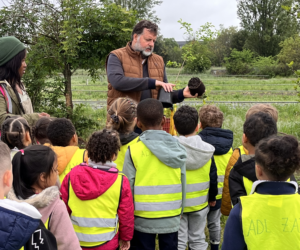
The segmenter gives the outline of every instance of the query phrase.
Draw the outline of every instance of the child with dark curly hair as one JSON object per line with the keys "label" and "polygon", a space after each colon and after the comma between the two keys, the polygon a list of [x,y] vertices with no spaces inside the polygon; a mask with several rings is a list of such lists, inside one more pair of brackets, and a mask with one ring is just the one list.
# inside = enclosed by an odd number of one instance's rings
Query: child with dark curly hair
{"label": "child with dark curly hair", "polygon": [[134,132],[134,128],[136,124],[137,106],[136,102],[129,98],[119,98],[113,102],[108,111],[107,128],[116,130],[119,134],[121,145],[120,151],[116,160],[114,161],[117,165],[118,170],[122,172],[126,152],[129,146],[137,142],[140,135]]}
{"label": "child with dark curly hair", "polygon": [[47,131],[49,124],[56,118],[44,117],[43,117],[38,120],[33,128],[33,134],[35,139],[37,143],[43,145],[47,143],[51,143],[47,135]]}
{"label": "child with dark curly hair", "polygon": [[288,136],[272,136],[261,140],[255,148],[256,176],[258,181],[254,182],[252,188],[251,195],[240,197],[239,203],[232,209],[226,224],[223,243],[222,250],[263,249],[281,250],[282,249],[299,249],[300,241],[299,233],[300,203],[300,198],[298,193],[297,195],[298,184],[293,181],[289,182],[288,180],[293,173],[300,169],[300,154],[299,143],[295,137],[287,135]]}
{"label": "child with dark curly hair", "polygon": [[74,228],[83,250],[93,249],[96,250],[116,250],[120,244],[120,250],[127,250],[130,246],[130,241],[133,237],[134,223],[134,211],[133,200],[130,187],[129,182],[126,176],[120,173],[113,162],[117,157],[120,147],[119,135],[117,131],[104,129],[104,130],[93,133],[88,142],[87,148],[89,159],[89,164],[83,163],[76,167],[67,175],[62,184],[61,190],[62,198],[66,205],[72,221]]}

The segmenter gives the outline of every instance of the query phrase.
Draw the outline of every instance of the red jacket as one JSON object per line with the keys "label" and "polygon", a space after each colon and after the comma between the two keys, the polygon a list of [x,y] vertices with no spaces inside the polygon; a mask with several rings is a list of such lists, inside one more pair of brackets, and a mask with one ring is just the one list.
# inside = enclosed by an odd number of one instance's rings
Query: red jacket
{"label": "red jacket", "polygon": [[[68,183],[69,177],[76,196],[82,200],[90,200],[98,197],[108,190],[117,178],[117,174],[108,172],[103,170],[82,165],[73,168],[63,181],[61,188],[62,199],[66,205],[70,215],[72,212],[68,205],[69,192],[68,191]],[[126,176],[123,177],[122,189],[119,207],[117,212],[119,217],[119,232],[112,240],[98,247],[92,248],[93,250],[109,250],[116,249],[119,244],[119,238],[125,241],[129,241],[133,238],[134,224],[134,208],[132,195],[129,182]],[[115,163],[109,163],[102,165],[91,162],[91,164],[96,165],[99,167],[104,168],[115,167]],[[91,248],[86,248],[82,247],[83,250],[90,250]]]}

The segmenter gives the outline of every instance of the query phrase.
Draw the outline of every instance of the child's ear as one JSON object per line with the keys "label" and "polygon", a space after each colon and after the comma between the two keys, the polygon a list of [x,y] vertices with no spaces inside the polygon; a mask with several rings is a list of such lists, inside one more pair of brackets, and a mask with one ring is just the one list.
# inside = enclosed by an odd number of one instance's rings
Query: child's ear
{"label": "child's ear", "polygon": [[256,163],[255,168],[256,176],[258,180],[262,180],[263,178],[262,179],[263,173],[262,168],[257,164]]}
{"label": "child's ear", "polygon": [[142,131],[142,127],[143,127],[141,122],[136,118],[136,123],[137,127],[141,129]]}
{"label": "child's ear", "polygon": [[201,127],[201,123],[198,123],[197,128],[196,126],[195,132],[198,132]]}
{"label": "child's ear", "polygon": [[161,122],[161,129],[163,129],[163,127],[166,122],[166,117],[164,115]]}
{"label": "child's ear", "polygon": [[11,188],[13,180],[13,177],[12,170],[8,170],[4,172],[3,178],[3,182],[6,187]]}
{"label": "child's ear", "polygon": [[248,143],[248,139],[246,135],[244,134],[243,133],[242,140],[243,145]]}
{"label": "child's ear", "polygon": [[24,141],[24,145],[27,146],[31,144],[32,144],[31,135],[30,137],[30,133],[31,132],[27,131],[25,133]]}
{"label": "child's ear", "polygon": [[[203,123],[199,122],[199,126],[202,131],[203,129],[202,124]],[[198,128],[198,130],[199,130],[199,129]]]}

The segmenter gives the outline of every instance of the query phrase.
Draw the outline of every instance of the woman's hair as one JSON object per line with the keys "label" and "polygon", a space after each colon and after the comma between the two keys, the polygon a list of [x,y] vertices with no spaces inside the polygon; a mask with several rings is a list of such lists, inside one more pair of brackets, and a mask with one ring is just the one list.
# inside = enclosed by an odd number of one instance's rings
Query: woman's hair
{"label": "woman's hair", "polygon": [[55,118],[43,117],[38,120],[33,128],[33,134],[35,138],[40,144],[51,143],[47,135],[47,129],[49,125],[54,119]]}
{"label": "woman's hair", "polygon": [[108,119],[107,128],[115,130],[122,134],[125,133],[131,132],[130,129],[132,126],[134,122],[137,115],[137,104],[132,99],[128,98],[117,98],[119,99],[115,100],[108,111]]}
{"label": "woman's hair", "polygon": [[0,67],[0,80],[7,80],[11,86],[14,91],[16,91],[16,85],[19,85],[21,89],[24,89],[24,86],[21,81],[21,77],[19,73],[19,70],[22,64],[22,60],[26,57],[26,49],[25,49],[20,52],[14,57],[9,61]]}
{"label": "woman's hair", "polygon": [[119,139],[118,132],[114,130],[110,130],[104,129],[100,131],[98,131],[93,133],[88,141],[86,149],[87,149],[89,158],[93,161],[97,163],[100,162],[104,164],[104,163],[108,161],[112,161],[113,155],[117,155],[119,150],[120,150],[121,144]]}
{"label": "woman's hair", "polygon": [[46,178],[48,178],[53,170],[53,165],[56,159],[56,155],[53,150],[49,147],[41,145],[34,145],[26,148],[23,152],[19,151],[13,158],[12,162],[13,170],[13,186],[16,196],[21,198],[26,199],[35,194],[35,192],[32,186],[37,183],[39,179],[41,174],[44,173]]}
{"label": "woman's hair", "polygon": [[257,164],[262,167],[263,170],[270,179],[274,181],[286,181],[295,171],[300,169],[300,151],[298,142],[296,138],[287,134],[286,136],[272,136],[267,138],[260,141],[256,147],[255,154],[255,159]]}
{"label": "woman's hair", "polygon": [[22,149],[26,147],[23,143],[24,141],[26,132],[29,132],[31,139],[33,142],[33,138],[30,126],[29,125],[26,120],[22,117],[13,117],[7,119],[2,123],[1,132],[1,140],[8,145],[10,149],[17,147],[18,149]]}

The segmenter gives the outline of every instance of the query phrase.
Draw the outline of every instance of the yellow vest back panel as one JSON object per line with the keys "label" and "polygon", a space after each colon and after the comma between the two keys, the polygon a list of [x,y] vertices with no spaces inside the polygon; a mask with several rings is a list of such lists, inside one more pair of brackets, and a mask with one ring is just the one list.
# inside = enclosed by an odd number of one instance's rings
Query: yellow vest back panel
{"label": "yellow vest back panel", "polygon": [[82,247],[93,247],[101,245],[114,238],[118,230],[119,225],[117,211],[118,210],[122,184],[123,175],[118,173],[118,178],[114,183],[107,191],[97,198],[92,200],[82,200],[77,197],[72,187],[72,183],[69,183],[69,198],[68,205],[72,212],[71,219],[74,229]]}
{"label": "yellow vest back panel", "polygon": [[184,212],[185,213],[193,212],[198,211],[204,208],[208,205],[208,194],[210,183],[210,176],[211,160],[209,160],[203,167],[196,170],[187,170],[186,173],[186,180],[187,184],[186,193],[186,198]]}
{"label": "yellow vest back panel", "polygon": [[176,169],[169,167],[162,162],[147,148],[143,142],[140,141],[130,146],[131,157],[136,170],[136,175],[134,189],[135,216],[146,218],[160,218],[177,216],[181,214],[182,208],[182,195],[181,172],[180,168]]}
{"label": "yellow vest back panel", "polygon": [[71,170],[71,169],[80,164],[84,162],[85,149],[78,149],[75,153],[65,169],[61,175],[59,175],[60,183],[62,183],[65,177]]}
{"label": "yellow vest back panel", "polygon": [[224,185],[224,181],[226,169],[227,166],[233,151],[231,148],[226,154],[222,155],[214,155],[214,158],[217,169],[218,181],[218,194],[216,197],[216,199],[221,199]]}
{"label": "yellow vest back panel", "polygon": [[242,214],[241,212],[243,233],[248,250],[264,250],[268,249],[272,250],[295,249],[300,249],[300,209],[299,211],[300,203],[300,197],[298,194],[288,195],[262,195],[255,193],[253,195],[241,197]]}
{"label": "yellow vest back panel", "polygon": [[130,146],[138,141],[139,137],[136,138],[127,144],[122,146],[121,147],[116,160],[113,162],[117,165],[117,169],[121,172],[123,171],[123,167],[125,158],[125,155],[129,146]]}

